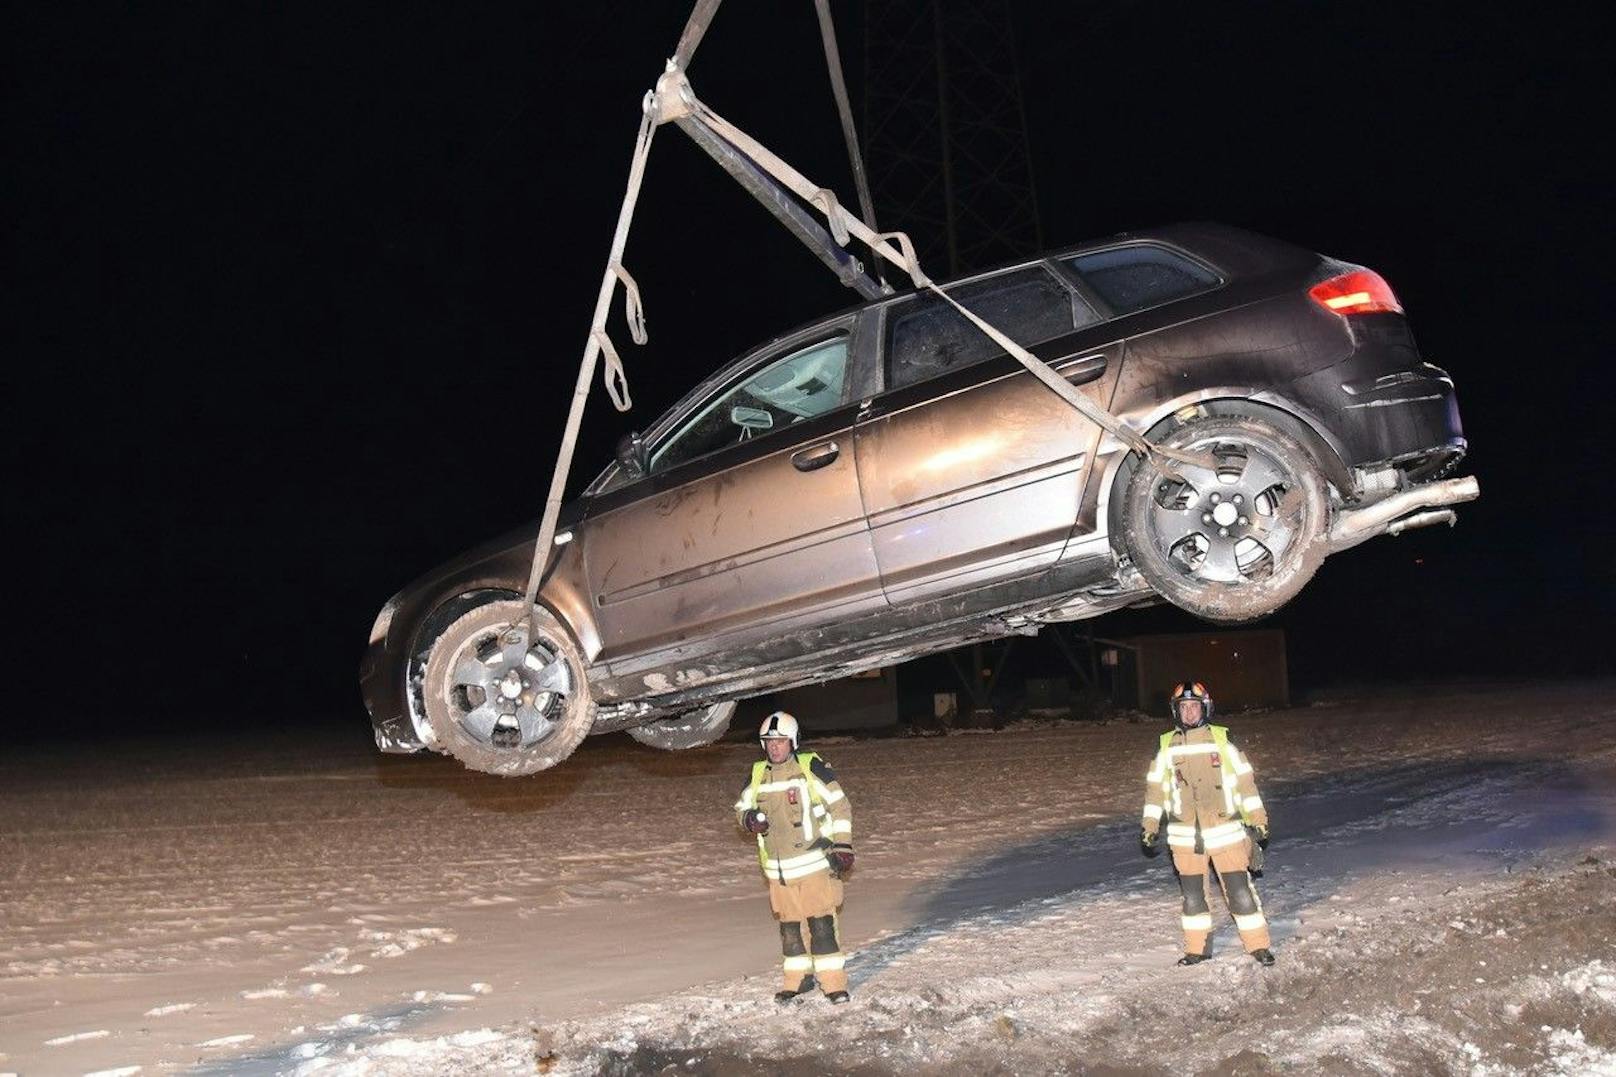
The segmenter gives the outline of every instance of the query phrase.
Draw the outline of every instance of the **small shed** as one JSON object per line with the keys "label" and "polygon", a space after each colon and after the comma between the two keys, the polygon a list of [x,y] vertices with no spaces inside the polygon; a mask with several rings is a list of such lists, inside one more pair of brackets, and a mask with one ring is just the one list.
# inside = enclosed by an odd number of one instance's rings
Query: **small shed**
{"label": "small shed", "polygon": [[1216,708],[1223,711],[1290,705],[1285,633],[1279,629],[1268,629],[1138,636],[1110,641],[1110,652],[1102,652],[1102,662],[1115,668],[1116,703],[1152,713],[1166,714],[1166,699],[1173,686],[1189,677],[1201,681],[1212,695]]}

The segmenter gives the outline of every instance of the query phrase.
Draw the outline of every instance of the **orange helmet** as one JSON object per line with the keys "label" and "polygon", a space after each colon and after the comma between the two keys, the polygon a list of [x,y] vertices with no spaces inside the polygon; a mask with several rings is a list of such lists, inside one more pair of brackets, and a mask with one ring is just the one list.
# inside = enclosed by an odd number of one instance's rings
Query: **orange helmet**
{"label": "orange helmet", "polygon": [[1198,701],[1201,705],[1201,722],[1210,722],[1213,710],[1213,700],[1202,682],[1190,680],[1175,685],[1169,696],[1169,703],[1171,714],[1175,721],[1182,724],[1180,709],[1182,704],[1187,701]]}

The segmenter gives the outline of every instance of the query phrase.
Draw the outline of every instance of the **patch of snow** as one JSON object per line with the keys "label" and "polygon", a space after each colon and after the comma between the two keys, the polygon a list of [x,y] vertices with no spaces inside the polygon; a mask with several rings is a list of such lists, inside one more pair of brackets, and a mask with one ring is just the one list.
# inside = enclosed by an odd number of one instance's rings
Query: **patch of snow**
{"label": "patch of snow", "polygon": [[413,993],[412,1000],[418,1003],[453,1002],[466,1002],[475,1001],[477,997],[475,994],[451,993],[424,990],[420,990]]}
{"label": "patch of snow", "polygon": [[191,1010],[195,1007],[196,1003],[190,1002],[158,1005],[146,1011],[143,1016],[152,1017],[166,1016]]}
{"label": "patch of snow", "polygon": [[328,951],[315,961],[302,967],[299,971],[310,973],[323,973],[333,975],[354,975],[364,971],[367,966],[361,963],[349,963],[350,949],[346,947],[337,947]]}
{"label": "patch of snow", "polygon": [[110,1030],[101,1029],[90,1031],[68,1034],[43,1041],[46,1046],[61,1046],[78,1042],[103,1038],[111,1035]]}
{"label": "patch of snow", "polygon": [[1574,993],[1580,995],[1590,994],[1604,1004],[1616,1007],[1616,962],[1609,965],[1597,959],[1561,975],[1561,982]]}
{"label": "patch of snow", "polygon": [[1587,1042],[1582,1030],[1554,1029],[1549,1036],[1551,1074],[1566,1077],[1616,1077],[1616,1053]]}

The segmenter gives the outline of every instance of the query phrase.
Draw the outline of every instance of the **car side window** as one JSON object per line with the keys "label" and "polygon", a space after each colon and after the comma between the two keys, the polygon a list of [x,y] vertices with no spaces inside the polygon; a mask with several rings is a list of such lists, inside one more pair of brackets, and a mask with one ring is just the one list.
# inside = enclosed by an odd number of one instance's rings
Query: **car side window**
{"label": "car side window", "polygon": [[1128,314],[1211,289],[1219,283],[1218,278],[1202,266],[1160,247],[1140,245],[1075,256],[1064,260],[1119,316]]}
{"label": "car side window", "polygon": [[734,445],[767,436],[790,425],[825,414],[845,402],[848,387],[849,337],[845,332],[778,356],[705,402],[652,451],[649,471],[656,473]]}
{"label": "car side window", "polygon": [[[1044,266],[1034,266],[950,287],[949,296],[1024,347],[1031,347],[1100,320],[1093,310]],[[888,356],[889,389],[912,384],[1001,355],[1003,350],[948,303],[934,295],[922,295],[901,304],[889,315]]]}

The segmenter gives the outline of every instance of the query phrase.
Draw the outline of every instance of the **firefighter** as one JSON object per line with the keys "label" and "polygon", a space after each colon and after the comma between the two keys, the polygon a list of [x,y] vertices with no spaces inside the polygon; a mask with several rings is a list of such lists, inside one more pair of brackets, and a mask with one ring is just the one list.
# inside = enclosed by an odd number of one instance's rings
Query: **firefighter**
{"label": "firefighter", "polygon": [[1142,851],[1154,857],[1165,816],[1167,840],[1183,895],[1182,920],[1185,952],[1178,965],[1194,965],[1209,958],[1212,918],[1209,907],[1209,869],[1215,871],[1225,904],[1233,918],[1245,950],[1264,967],[1274,964],[1267,924],[1250,873],[1254,846],[1267,847],[1268,817],[1256,787],[1252,765],[1230,740],[1227,728],[1211,724],[1213,702],[1204,685],[1191,680],[1175,686],[1169,700],[1175,727],[1162,735],[1148,775],[1141,836]]}
{"label": "firefighter", "polygon": [[734,807],[740,828],[756,836],[759,860],[767,884],[771,908],[779,923],[783,960],[783,987],[774,997],[781,1005],[803,997],[817,986],[834,1005],[850,1001],[838,931],[838,911],[843,901],[843,879],[853,867],[850,804],[829,765],[813,751],[799,751],[799,726],[793,715],[777,710],[764,721],[758,733],[766,758],[754,764],[750,781]]}

